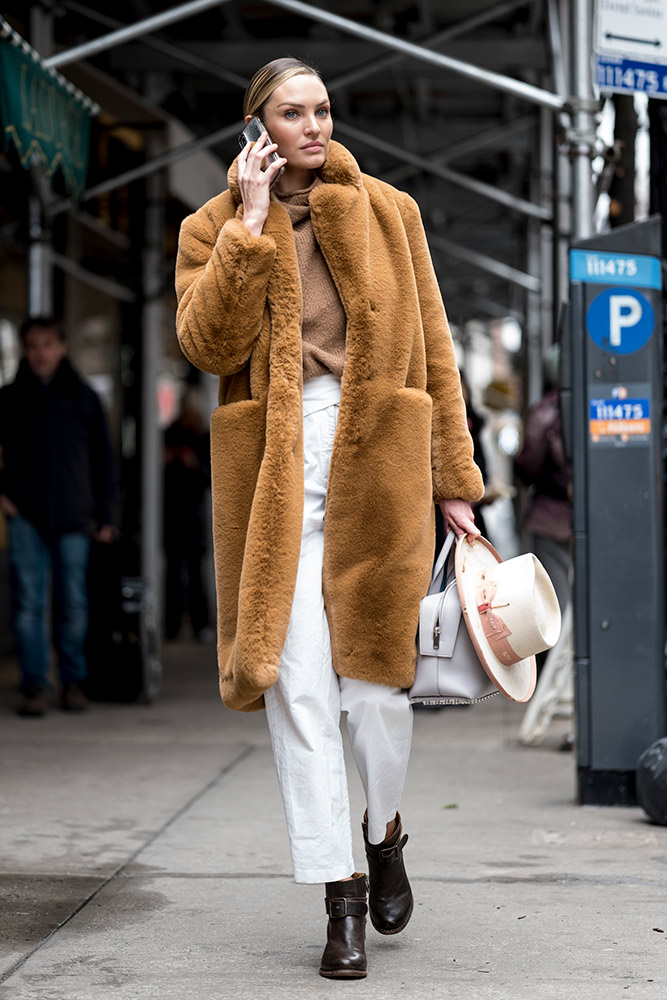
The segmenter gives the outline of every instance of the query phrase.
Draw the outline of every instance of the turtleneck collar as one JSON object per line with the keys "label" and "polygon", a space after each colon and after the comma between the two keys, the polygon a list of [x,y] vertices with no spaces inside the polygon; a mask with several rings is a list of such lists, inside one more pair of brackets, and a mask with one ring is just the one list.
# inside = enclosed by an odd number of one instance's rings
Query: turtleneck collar
{"label": "turtleneck collar", "polygon": [[310,216],[310,197],[311,193],[315,188],[323,183],[319,176],[315,175],[311,184],[305,188],[285,194],[275,191],[274,196],[283,206],[287,211],[292,222],[293,227],[302,222]]}

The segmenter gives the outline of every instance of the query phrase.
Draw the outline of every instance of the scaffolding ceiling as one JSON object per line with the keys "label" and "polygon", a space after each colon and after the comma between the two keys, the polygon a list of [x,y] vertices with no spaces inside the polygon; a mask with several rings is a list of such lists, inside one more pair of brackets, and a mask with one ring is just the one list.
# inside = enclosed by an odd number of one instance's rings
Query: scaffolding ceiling
{"label": "scaffolding ceiling", "polygon": [[[539,186],[540,103],[558,108],[551,66],[547,3],[476,0],[353,0],[328,0],[327,4],[305,5],[292,0],[233,0],[166,5],[166,0],[116,0],[112,7],[104,0],[60,0],[54,7],[52,64],[75,77],[77,47],[173,11],[173,21],[85,55],[86,63],[159,105],[159,110],[183,121],[196,137],[219,137],[207,147],[226,165],[236,155],[235,136],[240,119],[243,84],[261,64],[285,53],[303,58],[318,67],[334,98],[334,136],[348,145],[363,169],[408,190],[420,204],[450,314],[458,321],[481,315],[515,315],[523,311],[525,289],[537,291],[541,279],[531,272],[528,250],[530,226],[549,221],[552,209]],[[526,84],[539,95],[532,100],[410,54],[411,45]],[[333,14],[369,32],[366,38],[321,19]],[[26,10],[20,0],[5,4],[7,16],[21,19]],[[379,42],[374,32],[403,44],[408,52]],[[201,12],[175,18],[184,6]]]}

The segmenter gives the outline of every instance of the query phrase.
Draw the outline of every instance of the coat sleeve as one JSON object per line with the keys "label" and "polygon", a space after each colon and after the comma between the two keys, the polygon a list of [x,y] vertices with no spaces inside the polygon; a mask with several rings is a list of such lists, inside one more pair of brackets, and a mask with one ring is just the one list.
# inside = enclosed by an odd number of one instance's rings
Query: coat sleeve
{"label": "coat sleeve", "polygon": [[276,252],[275,240],[265,235],[253,236],[238,217],[228,218],[220,227],[207,205],[184,220],[181,227],[176,265],[177,333],[183,354],[198,368],[217,375],[230,375],[242,369],[249,357],[262,325],[268,283]]}
{"label": "coat sleeve", "polygon": [[433,401],[432,438],[432,456],[434,500],[458,498],[470,501],[480,500],[485,490],[481,474],[473,459],[473,443],[469,432],[452,338],[417,204],[408,195],[404,195],[401,209],[411,253],[419,299],[425,344],[427,371],[427,390]]}

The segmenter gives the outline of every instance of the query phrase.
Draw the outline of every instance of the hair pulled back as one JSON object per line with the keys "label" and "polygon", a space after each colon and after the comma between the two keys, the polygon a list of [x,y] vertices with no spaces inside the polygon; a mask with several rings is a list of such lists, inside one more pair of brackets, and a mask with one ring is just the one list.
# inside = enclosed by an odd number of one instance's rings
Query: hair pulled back
{"label": "hair pulled back", "polygon": [[313,75],[322,80],[321,76],[316,69],[303,61],[293,57],[282,57],[273,60],[262,67],[254,74],[246,91],[244,99],[243,110],[244,117],[249,115],[261,117],[265,105],[275,90],[287,80],[296,75]]}

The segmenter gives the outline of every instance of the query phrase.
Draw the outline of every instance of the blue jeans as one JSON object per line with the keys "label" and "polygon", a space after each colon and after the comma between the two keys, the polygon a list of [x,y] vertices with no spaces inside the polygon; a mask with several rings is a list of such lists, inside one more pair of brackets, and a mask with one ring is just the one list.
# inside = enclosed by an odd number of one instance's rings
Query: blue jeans
{"label": "blue jeans", "polygon": [[29,521],[19,515],[8,519],[10,568],[13,610],[13,623],[22,677],[21,690],[27,691],[46,687],[49,661],[49,643],[47,627],[47,611],[50,601],[49,579],[52,578],[54,615],[53,636],[58,658],[58,669],[62,685],[81,681],[87,674],[85,651],[88,623],[87,571],[91,539],[85,533],[66,533],[47,541]]}

